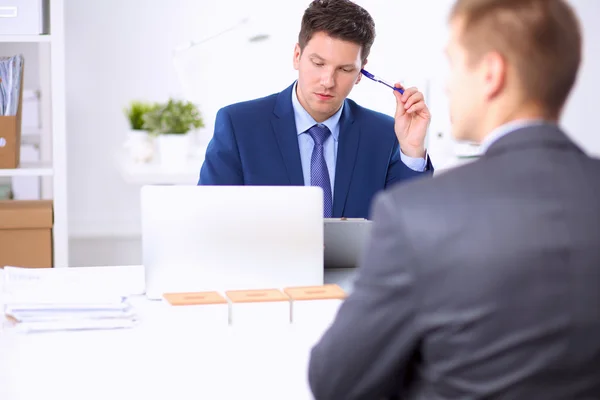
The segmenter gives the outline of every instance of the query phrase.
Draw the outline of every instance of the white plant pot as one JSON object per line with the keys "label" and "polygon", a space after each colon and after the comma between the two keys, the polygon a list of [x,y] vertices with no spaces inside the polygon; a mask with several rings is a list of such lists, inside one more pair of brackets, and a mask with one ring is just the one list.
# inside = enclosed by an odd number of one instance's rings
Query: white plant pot
{"label": "white plant pot", "polygon": [[160,158],[160,163],[167,168],[176,168],[184,166],[188,160],[190,148],[190,139],[188,134],[160,134],[157,138],[158,150]]}
{"label": "white plant pot", "polygon": [[148,163],[154,158],[154,147],[152,139],[146,131],[140,130],[129,130],[127,134],[127,138],[124,145],[127,150],[130,160],[134,163]]}

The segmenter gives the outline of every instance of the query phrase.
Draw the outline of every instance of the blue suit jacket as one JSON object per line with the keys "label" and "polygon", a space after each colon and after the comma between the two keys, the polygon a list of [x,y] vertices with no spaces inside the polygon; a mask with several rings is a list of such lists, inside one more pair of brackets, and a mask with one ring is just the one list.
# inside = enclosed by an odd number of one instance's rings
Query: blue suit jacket
{"label": "blue suit jacket", "polygon": [[[298,138],[291,98],[293,84],[282,92],[254,100],[230,105],[219,110],[216,117],[214,134],[207,148],[205,159],[200,172],[199,185],[304,185]],[[428,159],[426,172],[413,171],[401,162],[398,142],[394,132],[394,121],[392,117],[362,107],[346,98],[341,118],[334,189],[333,217],[368,218],[373,197],[377,192],[394,184],[420,176],[433,174],[433,167]]]}

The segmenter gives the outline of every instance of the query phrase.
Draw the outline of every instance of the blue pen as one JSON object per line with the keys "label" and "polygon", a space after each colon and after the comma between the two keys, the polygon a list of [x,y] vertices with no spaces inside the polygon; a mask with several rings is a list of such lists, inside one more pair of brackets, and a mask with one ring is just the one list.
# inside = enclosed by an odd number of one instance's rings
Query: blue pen
{"label": "blue pen", "polygon": [[388,83],[363,69],[361,69],[361,73],[371,80],[381,83],[389,87],[394,90],[399,91],[402,95],[405,91],[401,88],[394,87],[394,85]]}

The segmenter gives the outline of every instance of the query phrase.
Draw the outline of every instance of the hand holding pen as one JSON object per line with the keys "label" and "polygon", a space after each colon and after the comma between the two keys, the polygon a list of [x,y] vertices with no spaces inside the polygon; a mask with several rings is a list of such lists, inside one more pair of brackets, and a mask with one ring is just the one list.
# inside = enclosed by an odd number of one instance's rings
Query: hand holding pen
{"label": "hand holding pen", "polygon": [[411,157],[420,158],[425,157],[425,149],[424,142],[431,116],[424,100],[424,95],[416,88],[404,89],[401,84],[397,83],[393,85],[362,69],[361,73],[371,80],[378,82],[392,89],[396,100],[395,124],[394,129],[400,145],[401,151],[406,155]]}

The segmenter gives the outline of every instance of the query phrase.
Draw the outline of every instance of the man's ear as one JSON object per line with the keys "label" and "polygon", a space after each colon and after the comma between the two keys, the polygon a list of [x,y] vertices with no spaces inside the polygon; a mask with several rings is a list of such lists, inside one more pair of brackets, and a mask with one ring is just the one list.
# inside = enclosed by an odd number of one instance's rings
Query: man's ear
{"label": "man's ear", "polygon": [[297,42],[294,49],[293,61],[293,65],[295,70],[298,70],[300,65],[300,60],[302,52],[302,51],[299,44]]}
{"label": "man's ear", "polygon": [[483,77],[485,94],[488,99],[496,97],[501,91],[506,84],[507,64],[505,58],[497,52],[491,52],[483,57],[481,65]]}
{"label": "man's ear", "polygon": [[[361,81],[362,77],[363,76],[361,71],[360,70],[357,78],[355,82],[355,84],[357,84]],[[362,64],[361,69],[365,67],[368,61],[366,58]]]}

